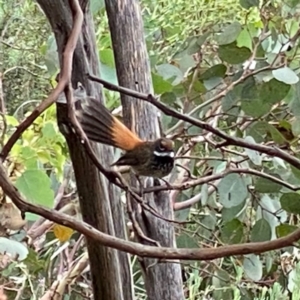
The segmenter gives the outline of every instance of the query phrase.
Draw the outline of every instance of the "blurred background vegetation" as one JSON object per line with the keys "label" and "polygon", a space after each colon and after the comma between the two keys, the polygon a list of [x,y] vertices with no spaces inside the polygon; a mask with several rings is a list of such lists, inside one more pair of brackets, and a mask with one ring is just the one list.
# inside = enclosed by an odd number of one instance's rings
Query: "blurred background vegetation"
{"label": "blurred background vegetation", "polygon": [[[277,50],[274,45],[279,42],[282,47],[299,29],[299,1],[265,1],[259,5],[259,0],[226,0],[221,1],[199,0],[141,0],[146,40],[152,68],[152,77],[155,93],[161,96],[162,101],[185,113],[194,112],[194,116],[204,119],[211,106],[206,102],[229,83],[237,79],[251,53],[255,53],[258,63],[265,67],[279,53],[285,55],[286,63],[295,73],[284,73],[285,80],[277,81],[270,87],[263,84],[272,78],[270,72],[255,78],[256,82],[246,82],[231,93],[225,95],[213,110],[214,116],[224,114],[215,125],[235,136],[245,137],[249,136],[258,143],[274,143],[281,146],[289,146],[298,156],[299,108],[297,102],[298,84],[299,62],[298,39],[289,48]],[[192,207],[176,212],[177,219],[195,221],[183,231],[178,231],[178,247],[195,247],[268,240],[288,234],[298,226],[298,210],[291,207],[281,198],[287,191],[267,180],[257,183],[256,176],[248,175],[244,184],[236,173],[218,186],[226,195],[232,186],[243,193],[241,186],[255,184],[255,191],[246,192],[244,199],[240,194],[234,198],[235,206],[226,206],[226,200],[210,192],[208,185],[193,188],[178,195],[179,202],[200,194],[202,200]],[[56,83],[55,78],[59,70],[55,41],[46,18],[34,0],[0,0],[0,78],[3,89],[2,94],[7,113],[2,144],[6,141],[19,122],[24,119],[36,104],[43,100]],[[186,299],[300,299],[300,277],[297,247],[257,256],[223,258],[212,262],[190,262],[183,265],[183,270]],[[13,180],[22,193],[30,201],[52,207],[61,187],[66,187],[66,210],[77,216],[76,189],[66,145],[58,130],[54,105],[34,122],[14,147],[7,163]],[[77,247],[78,253],[72,256],[71,261],[82,257],[85,251],[83,243],[76,244],[79,235],[59,226],[47,226],[36,216],[28,216],[31,226],[37,228],[45,225],[38,236],[31,241],[32,249],[28,251],[23,242],[13,246],[19,257],[27,259],[21,261],[5,260],[5,254],[0,257],[0,282],[10,299],[39,299],[51,285],[58,272],[57,267],[65,257],[67,250]],[[245,168],[253,167],[260,171],[271,173],[292,184],[297,184],[299,180],[299,170],[292,169],[279,159],[265,161],[265,156],[239,149],[232,149],[240,153],[222,155],[211,147],[196,145],[193,140],[204,133],[198,129],[185,124],[180,136],[183,141],[189,141],[194,145],[189,155],[207,159],[204,165],[193,161],[190,168],[194,177],[226,170],[228,160],[233,160]],[[117,83],[109,30],[103,1],[91,0],[91,10],[94,17],[102,78]],[[84,272],[69,291],[69,299],[82,299],[91,295],[89,276]],[[146,299],[141,272],[133,258],[135,291],[138,299]],[[179,128],[178,121],[173,118],[162,116],[163,129],[176,137],[174,128]],[[119,95],[105,90],[107,106],[112,109],[119,106]],[[23,241],[25,232],[10,234],[9,241]],[[11,246],[7,240],[0,240],[0,253],[4,254]],[[248,122],[246,126],[238,126],[241,115]],[[264,29],[268,32],[270,46],[265,45]],[[296,195],[290,195],[291,202],[299,204]],[[248,164],[241,160],[246,154],[250,159]],[[259,102],[262,98],[270,98],[272,102]],[[260,88],[267,90],[271,94],[263,94]],[[15,226],[5,226],[13,231]],[[250,100],[240,103],[241,98]],[[246,91],[255,91],[255,96]]]}

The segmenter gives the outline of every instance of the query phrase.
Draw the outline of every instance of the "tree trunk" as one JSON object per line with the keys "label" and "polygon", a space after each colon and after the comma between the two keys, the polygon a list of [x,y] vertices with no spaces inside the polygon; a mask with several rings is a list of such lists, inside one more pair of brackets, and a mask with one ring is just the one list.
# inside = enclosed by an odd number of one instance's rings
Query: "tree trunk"
{"label": "tree trunk", "polygon": [[[152,93],[152,85],[150,67],[144,38],[143,25],[139,3],[137,0],[105,0],[106,7],[112,39],[119,85],[145,93]],[[178,299],[184,299],[181,272],[181,266],[177,263],[165,263],[161,264],[153,259],[144,259],[141,265],[144,271],[145,283],[149,300]],[[121,95],[124,119],[129,128],[134,129],[142,139],[156,139],[159,135],[159,129],[157,115],[157,111],[155,107],[142,101],[125,95]],[[143,212],[139,217],[139,222],[144,234],[152,239],[157,241],[163,246],[167,246],[171,247],[175,246],[175,235],[173,225],[158,218],[147,212]],[[168,193],[161,193],[154,195],[147,195],[147,202],[165,217],[171,219],[173,218],[173,212]]]}
{"label": "tree trunk", "polygon": [[[78,138],[70,129],[68,120],[66,104],[57,104],[57,113],[59,126],[67,141],[75,173],[83,220],[103,232],[126,239],[126,234],[123,209],[120,200],[120,191],[110,184],[98,171],[88,156]],[[87,243],[94,293],[94,299],[129,299],[133,299],[130,264],[128,255],[103,246],[87,237]],[[72,80],[74,88],[80,81],[86,89],[88,94],[93,96],[103,102],[102,90],[100,85],[87,81],[86,74],[90,72],[99,76],[99,60],[97,55],[93,22],[86,1],[81,1],[81,5],[84,5],[84,22],[81,35],[74,54]],[[60,65],[62,61],[62,54],[72,26],[72,16],[68,1],[37,0],[49,20],[57,42]],[[112,148],[100,145],[93,145],[103,166],[113,159]]]}

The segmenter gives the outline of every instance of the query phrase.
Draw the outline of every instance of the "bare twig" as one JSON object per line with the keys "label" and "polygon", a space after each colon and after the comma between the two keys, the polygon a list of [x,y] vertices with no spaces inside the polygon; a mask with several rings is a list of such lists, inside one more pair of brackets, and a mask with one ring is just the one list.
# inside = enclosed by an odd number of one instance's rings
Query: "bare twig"
{"label": "bare twig", "polygon": [[169,115],[189,123],[193,125],[208,131],[223,139],[225,141],[218,144],[215,146],[218,148],[230,145],[238,146],[250,149],[273,156],[278,157],[289,163],[300,170],[300,160],[293,156],[285,152],[278,148],[258,144],[245,141],[244,139],[231,136],[227,134],[221,130],[191,116],[182,114],[160,102],[152,95],[150,93],[149,95],[142,93],[126,88],[115,85],[104,80],[90,75],[88,75],[89,78],[102,84],[107,88],[111,90],[119,92],[145,101],[151,103],[167,115]]}
{"label": "bare twig", "polygon": [[182,249],[162,247],[145,246],[138,243],[128,241],[100,232],[87,223],[73,219],[74,218],[50,209],[46,209],[40,206],[29,203],[25,201],[6,175],[5,170],[2,163],[0,163],[0,185],[6,195],[12,199],[15,204],[21,211],[34,213],[44,217],[54,222],[71,228],[98,242],[103,245],[136,255],[143,257],[149,257],[165,259],[208,260],[234,255],[240,255],[254,253],[261,253],[294,245],[295,242],[300,239],[300,229],[299,229],[284,237],[270,241],[254,243],[239,244],[226,246],[222,246],[217,248],[193,249]]}
{"label": "bare twig", "polygon": [[48,98],[43,101],[40,105],[36,107],[30,115],[18,126],[16,130],[11,136],[3,148],[0,155],[2,161],[4,161],[9,153],[11,149],[16,142],[20,137],[23,132],[33,123],[36,118],[40,115],[49,107],[55,102],[60,94],[64,89],[69,82],[71,77],[73,56],[75,49],[81,30],[83,19],[83,14],[80,7],[78,1],[71,1],[71,5],[73,6],[74,14],[74,20],[73,27],[64,52],[63,55],[63,65],[60,79],[55,89],[53,89]]}

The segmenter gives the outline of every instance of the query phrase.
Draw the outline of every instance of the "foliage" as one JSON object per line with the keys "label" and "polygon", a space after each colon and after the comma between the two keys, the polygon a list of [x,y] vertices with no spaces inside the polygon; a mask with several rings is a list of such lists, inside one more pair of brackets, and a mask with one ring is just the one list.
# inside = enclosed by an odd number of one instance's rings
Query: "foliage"
{"label": "foliage", "polygon": [[[299,4],[295,1],[270,1],[264,5],[259,5],[259,1],[241,0],[239,5],[234,1],[207,1],[143,0],[142,4],[147,44],[151,60],[153,85],[162,102],[181,112],[198,118],[234,137],[241,138],[251,144],[271,145],[299,159],[300,108],[299,103]],[[223,140],[209,132],[178,120],[170,116],[162,116],[162,125],[167,134],[176,138],[176,149],[179,163],[189,169],[188,180],[193,183],[198,178],[208,178],[205,184],[192,186],[176,195],[176,220],[193,222],[177,231],[177,247],[214,247],[227,244],[269,241],[293,232],[299,226],[299,170],[280,158],[255,150],[221,144]],[[35,2],[27,0],[24,5],[10,1],[0,1],[0,47],[2,80],[9,113],[5,119],[6,130],[3,136],[2,145],[35,104],[34,100],[41,101],[48,92],[58,69],[55,44],[48,25]],[[288,299],[291,292],[295,300],[299,298],[299,274],[298,251],[295,246],[278,251],[235,257],[227,257],[211,262],[182,263],[186,299]],[[55,123],[55,108],[51,107],[24,134],[12,150],[9,160],[11,177],[27,200],[52,207],[56,196],[58,208],[73,215],[78,216],[78,208],[73,196],[76,188],[69,167],[68,151]],[[71,263],[84,257],[85,249],[80,236],[68,229],[26,216],[31,222],[29,232],[33,239],[26,260],[14,261],[4,254],[1,258],[1,284],[5,285],[5,292],[14,299],[18,290],[23,292],[23,298],[28,299],[33,295],[40,297],[51,287],[57,276],[65,275]],[[101,1],[90,1],[97,26],[97,40],[101,63],[102,77],[116,83],[116,74],[107,21],[103,16],[105,12]],[[90,278],[85,276],[85,271],[70,290],[69,296],[80,300],[80,294],[90,297]],[[133,262],[136,295],[141,299],[146,298],[141,273],[134,257]],[[24,255],[24,234],[9,236],[19,245],[14,248],[20,256]],[[118,94],[106,91],[107,106],[118,106]],[[178,167],[177,171],[179,183],[186,180]],[[10,245],[6,238],[1,244],[8,251]],[[194,199],[193,206],[185,206],[186,200]],[[219,179],[209,181],[210,175],[220,175]]]}

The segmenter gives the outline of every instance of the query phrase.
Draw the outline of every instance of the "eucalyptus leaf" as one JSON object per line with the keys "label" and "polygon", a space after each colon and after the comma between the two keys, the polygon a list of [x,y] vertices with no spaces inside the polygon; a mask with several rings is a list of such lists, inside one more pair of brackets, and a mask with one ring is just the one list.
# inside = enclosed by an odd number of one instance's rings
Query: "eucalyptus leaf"
{"label": "eucalyptus leaf", "polygon": [[236,43],[230,43],[232,44],[224,45],[220,45],[218,51],[220,59],[228,63],[233,64],[239,64],[245,62],[251,56],[251,52],[248,48],[244,47],[240,47],[240,48],[236,46]]}
{"label": "eucalyptus leaf", "polygon": [[243,225],[238,219],[234,219],[229,222],[225,223],[221,228],[220,233],[221,231],[221,238],[224,243],[229,244],[237,244],[242,242],[244,237],[244,230]]}
{"label": "eucalyptus leaf", "polygon": [[248,191],[245,183],[243,179],[240,175],[236,174],[230,174],[226,176],[219,182],[218,189],[220,199],[220,203],[225,207],[228,208],[239,205],[240,204],[244,201],[248,194]]}
{"label": "eucalyptus leaf", "polygon": [[[254,164],[259,166],[260,165],[262,164],[262,159],[261,155],[258,151],[246,148],[245,151],[249,158]],[[253,137],[249,136],[247,136],[246,138],[245,136],[245,141],[250,143],[255,144],[255,141]]]}
{"label": "eucalyptus leaf", "polygon": [[292,192],[290,193],[286,193],[281,196],[280,201],[282,209],[290,213],[296,214],[300,214],[300,196],[298,193],[294,193]]}
{"label": "eucalyptus leaf", "polygon": [[46,173],[42,171],[37,169],[36,170],[30,169],[32,170],[27,170],[18,178],[16,182],[16,186],[26,199],[32,203],[44,205],[48,207],[52,207],[54,199],[54,193],[51,188],[51,182],[50,178],[46,174]]}
{"label": "eucalyptus leaf", "polygon": [[260,0],[240,0],[240,4],[243,8],[248,9],[252,7],[258,7],[260,2],[258,1]]}
{"label": "eucalyptus leaf", "polygon": [[276,227],[276,234],[277,238],[284,237],[290,234],[299,229],[298,226],[286,224],[281,224]]}
{"label": "eucalyptus leaf", "polygon": [[265,219],[259,219],[254,225],[251,232],[251,242],[260,242],[267,241],[271,239],[272,233],[270,225]]}
{"label": "eucalyptus leaf", "polygon": [[[256,177],[255,184],[255,188],[256,192],[263,193],[278,193],[281,189],[282,187],[283,186],[267,178],[261,177]],[[281,179],[279,175],[275,174],[269,174],[271,175],[280,179]]]}
{"label": "eucalyptus leaf", "polygon": [[263,268],[262,263],[259,257],[259,256],[252,254],[248,255],[247,254],[244,258],[243,266],[245,273],[245,275],[249,278],[254,281],[258,281],[262,278],[263,272]]}
{"label": "eucalyptus leaf", "polygon": [[233,22],[233,23],[227,26],[224,30],[216,39],[219,45],[226,45],[232,43],[236,40],[242,29],[241,24],[238,22]]}
{"label": "eucalyptus leaf", "polygon": [[274,77],[275,78],[279,81],[283,82],[290,85],[298,83],[299,79],[299,78],[295,72],[291,69],[289,67],[285,66],[285,67],[274,70],[272,70],[272,73]]}

